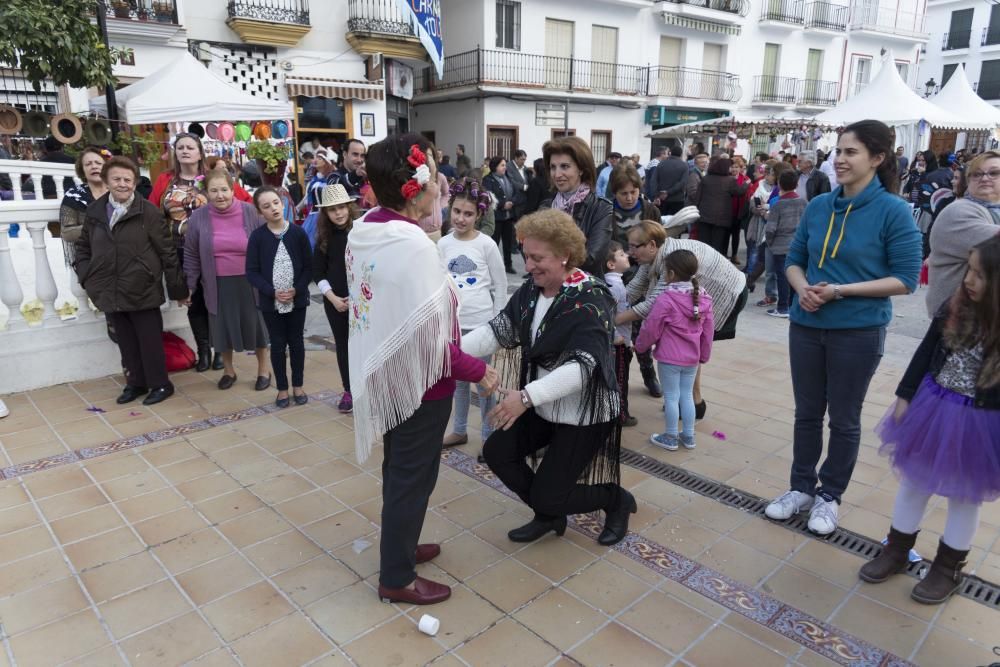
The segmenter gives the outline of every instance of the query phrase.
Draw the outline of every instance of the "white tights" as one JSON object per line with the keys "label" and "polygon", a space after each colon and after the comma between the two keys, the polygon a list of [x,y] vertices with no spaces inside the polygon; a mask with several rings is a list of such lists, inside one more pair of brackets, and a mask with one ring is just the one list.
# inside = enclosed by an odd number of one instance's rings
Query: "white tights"
{"label": "white tights", "polygon": [[[969,550],[974,536],[979,524],[980,503],[962,503],[949,498],[946,523],[942,539],[951,548],[962,551]],[[931,494],[927,494],[903,478],[895,500],[892,521],[892,526],[900,532],[910,534],[918,530]]]}

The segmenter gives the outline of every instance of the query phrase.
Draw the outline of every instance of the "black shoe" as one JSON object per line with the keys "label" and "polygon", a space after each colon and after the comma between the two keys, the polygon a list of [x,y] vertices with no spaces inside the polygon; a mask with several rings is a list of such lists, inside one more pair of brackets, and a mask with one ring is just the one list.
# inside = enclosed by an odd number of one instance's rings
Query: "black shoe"
{"label": "black shoe", "polygon": [[126,385],[122,392],[116,400],[116,404],[125,404],[134,401],[139,397],[148,393],[149,389],[142,387],[137,387]]}
{"label": "black shoe", "polygon": [[220,379],[217,384],[218,388],[221,390],[228,390],[233,386],[237,379],[236,374],[232,375],[224,374]]}
{"label": "black shoe", "polygon": [[221,353],[219,351],[215,351],[213,357],[211,366],[212,370],[224,370],[224,365]]}
{"label": "black shoe", "polygon": [[158,388],[152,390],[143,402],[143,405],[153,405],[162,402],[174,394],[174,388],[172,384],[168,384],[168,385]]}
{"label": "black shoe", "polygon": [[307,394],[299,394],[293,396],[294,403],[299,406],[307,404],[309,399]]}
{"label": "black shoe", "polygon": [[550,520],[544,520],[532,519],[529,523],[508,532],[508,537],[511,541],[525,543],[535,541],[546,535],[550,531],[554,531],[558,536],[562,536],[565,532],[567,524],[566,516]]}
{"label": "black shoe", "polygon": [[258,376],[254,387],[256,391],[262,391],[266,389],[270,386],[271,382],[271,375],[269,374],[266,376]]}
{"label": "black shoe", "polygon": [[629,515],[637,512],[637,504],[633,495],[626,490],[622,488],[617,509],[610,511],[606,511],[606,517],[605,526],[597,541],[604,546],[611,546],[623,540],[628,534]]}
{"label": "black shoe", "polygon": [[290,404],[290,400],[287,396],[283,398],[276,398],[275,403],[278,408],[288,408]]}
{"label": "black shoe", "polygon": [[211,349],[207,341],[197,341],[197,362],[195,368],[196,372],[202,373],[208,370],[211,366]]}
{"label": "black shoe", "polygon": [[707,405],[704,399],[695,405],[695,415],[697,421],[703,419],[707,411]]}
{"label": "black shoe", "polygon": [[655,398],[660,398],[663,396],[662,389],[658,380],[653,374],[643,379],[649,395]]}

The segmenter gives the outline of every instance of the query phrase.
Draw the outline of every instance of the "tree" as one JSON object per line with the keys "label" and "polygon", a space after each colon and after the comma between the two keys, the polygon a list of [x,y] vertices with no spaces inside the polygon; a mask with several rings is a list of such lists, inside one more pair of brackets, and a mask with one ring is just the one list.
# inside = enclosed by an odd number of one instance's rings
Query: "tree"
{"label": "tree", "polygon": [[57,86],[65,84],[78,88],[96,87],[101,88],[116,81],[112,73],[112,55],[104,45],[97,27],[90,20],[97,6],[94,0],[1,0],[0,9],[0,63],[7,63],[21,69],[37,93],[41,88],[41,82],[50,80]]}

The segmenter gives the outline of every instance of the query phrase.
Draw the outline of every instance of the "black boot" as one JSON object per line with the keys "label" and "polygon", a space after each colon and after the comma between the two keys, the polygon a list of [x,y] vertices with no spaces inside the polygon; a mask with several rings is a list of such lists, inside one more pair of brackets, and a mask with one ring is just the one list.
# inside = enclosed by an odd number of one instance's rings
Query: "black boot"
{"label": "black boot", "polygon": [[907,566],[909,558],[909,553],[915,543],[919,531],[909,534],[903,533],[891,527],[885,544],[882,548],[881,553],[862,567],[859,572],[859,577],[863,580],[870,583],[880,583],[885,581],[895,574],[903,571]]}
{"label": "black boot", "polygon": [[567,522],[566,517],[562,516],[551,520],[541,520],[537,518],[532,519],[529,523],[508,532],[508,538],[514,542],[532,542],[544,536],[550,531],[555,531],[558,536],[562,536],[566,530]]}
{"label": "black boot", "polygon": [[211,348],[208,340],[196,340],[197,350],[197,362],[195,368],[196,372],[202,373],[210,369],[211,363]]}
{"label": "black boot", "polygon": [[220,370],[224,369],[224,365],[221,354],[217,349],[213,356],[211,368],[214,370]]}
{"label": "black boot", "polygon": [[923,604],[939,604],[944,602],[959,588],[962,578],[962,569],[965,565],[969,550],[959,550],[951,548],[940,539],[937,553],[928,573],[923,580],[917,583],[911,593],[911,598]]}
{"label": "black boot", "polygon": [[619,494],[618,504],[615,510],[606,511],[606,519],[605,526],[597,541],[604,546],[611,546],[623,540],[628,534],[629,515],[637,512],[637,504],[633,494],[622,488]]}

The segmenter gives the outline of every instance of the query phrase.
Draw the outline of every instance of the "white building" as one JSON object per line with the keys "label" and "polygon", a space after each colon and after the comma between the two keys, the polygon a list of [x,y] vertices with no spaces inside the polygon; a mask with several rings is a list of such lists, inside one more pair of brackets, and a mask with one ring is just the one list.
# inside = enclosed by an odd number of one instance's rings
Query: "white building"
{"label": "white building", "polygon": [[[927,0],[928,23],[931,27],[931,36],[920,64],[918,81],[920,87],[932,92],[945,84],[959,65],[964,66],[967,77],[980,97],[996,106],[1000,106],[1000,7],[992,3],[976,2],[972,0]],[[981,148],[989,138],[983,133],[968,136],[970,144],[966,144],[967,137],[952,132],[936,132],[932,135],[931,148],[937,152],[970,146]]]}
{"label": "white building", "polygon": [[921,46],[926,40],[923,0],[855,0],[850,4],[797,0],[574,0],[442,0],[446,60],[444,78],[439,81],[429,69],[418,75],[412,125],[450,153],[461,142],[474,160],[522,147],[536,158],[544,141],[567,130],[589,141],[599,162],[609,150],[649,155],[653,147],[645,134],[663,126],[733,114],[742,118],[807,117],[832,106],[868,83],[883,51],[892,50],[903,78],[912,83]]}

